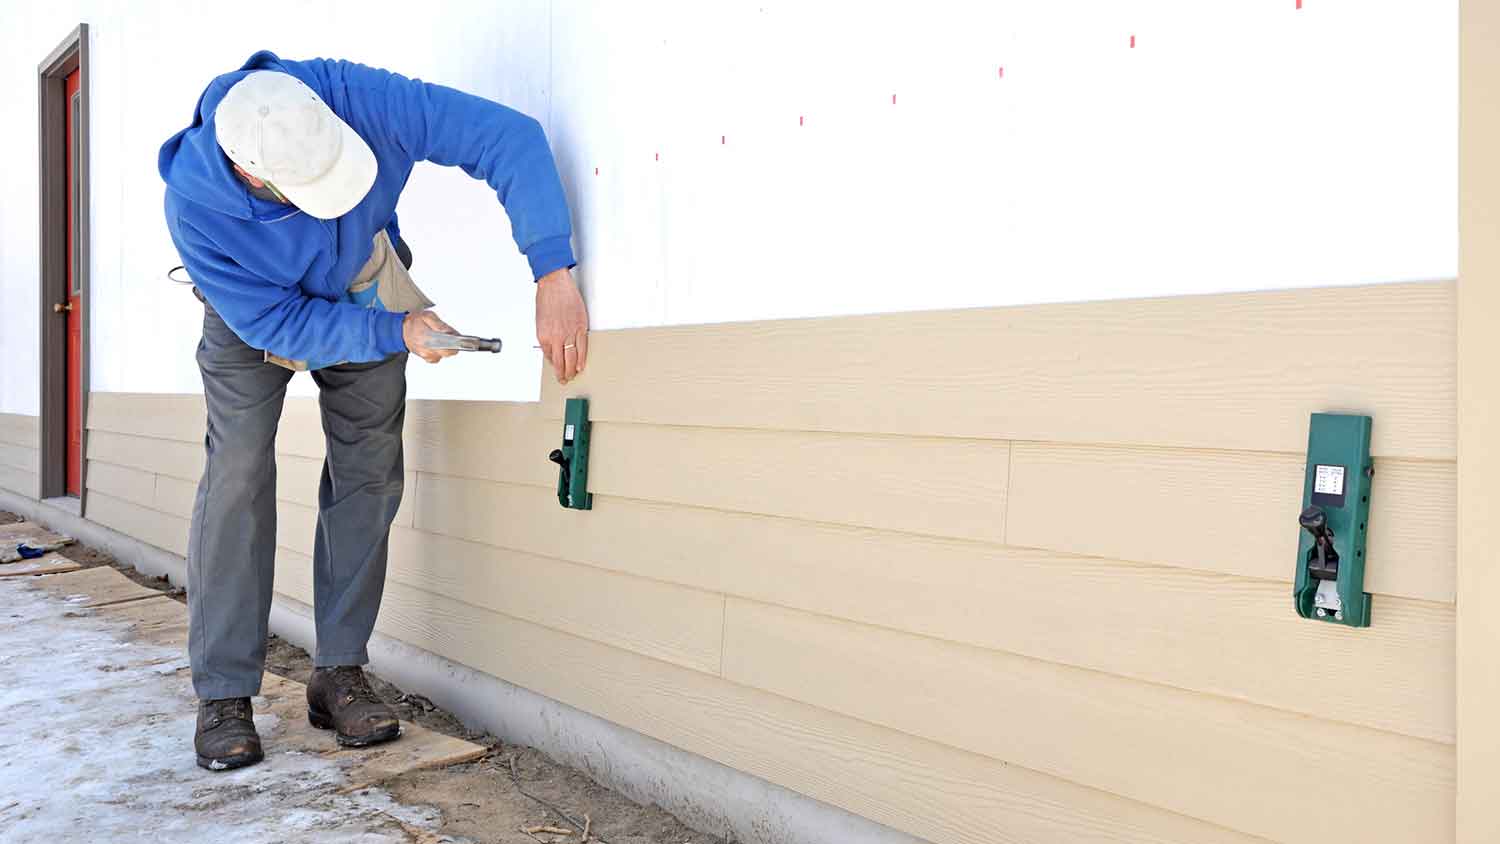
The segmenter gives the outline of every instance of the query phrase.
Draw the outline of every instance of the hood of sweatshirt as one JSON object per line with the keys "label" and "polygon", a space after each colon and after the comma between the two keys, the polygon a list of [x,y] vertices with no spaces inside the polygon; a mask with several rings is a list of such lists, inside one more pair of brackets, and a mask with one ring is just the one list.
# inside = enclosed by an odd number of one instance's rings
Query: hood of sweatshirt
{"label": "hood of sweatshirt", "polygon": [[264,69],[277,70],[299,76],[272,52],[260,51],[251,56],[240,69],[214,77],[199,98],[190,125],[167,140],[159,150],[158,170],[169,190],[188,201],[239,219],[272,222],[300,212],[294,208],[277,202],[256,197],[234,171],[230,161],[218,145],[214,122],[215,110],[230,88],[251,71]]}

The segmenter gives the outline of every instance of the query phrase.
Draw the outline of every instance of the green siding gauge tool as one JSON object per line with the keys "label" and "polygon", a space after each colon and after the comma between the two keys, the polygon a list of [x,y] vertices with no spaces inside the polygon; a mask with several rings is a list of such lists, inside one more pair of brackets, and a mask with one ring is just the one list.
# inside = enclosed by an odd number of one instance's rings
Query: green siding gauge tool
{"label": "green siding gauge tool", "polygon": [[1370,495],[1374,472],[1370,454],[1372,419],[1368,416],[1317,413],[1311,416],[1302,511],[1298,521],[1301,529],[1293,601],[1300,617],[1355,627],[1370,626],[1371,595],[1363,590]]}
{"label": "green siding gauge tool", "polygon": [[592,505],[592,494],[587,492],[587,478],[590,437],[590,423],[588,417],[588,400],[584,398],[569,398],[566,402],[562,448],[551,451],[549,460],[559,465],[559,479],[557,494],[560,505],[566,508],[589,510]]}

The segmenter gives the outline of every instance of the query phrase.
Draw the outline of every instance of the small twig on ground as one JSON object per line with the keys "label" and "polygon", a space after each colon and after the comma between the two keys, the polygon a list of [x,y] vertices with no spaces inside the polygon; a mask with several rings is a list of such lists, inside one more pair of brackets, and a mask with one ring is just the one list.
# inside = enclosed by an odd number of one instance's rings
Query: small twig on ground
{"label": "small twig on ground", "polygon": [[[584,841],[587,841],[588,830],[591,826],[591,819],[585,814],[585,823],[581,824],[576,820],[557,806],[530,793],[520,786],[520,780],[515,767],[515,756],[513,755],[507,760],[513,785],[519,793],[553,812],[578,829],[584,831],[585,835]],[[595,840],[603,844],[610,844],[607,840],[599,836],[595,836]],[[566,831],[569,835],[572,831]]]}
{"label": "small twig on ground", "polygon": [[573,830],[547,825],[527,827],[524,831],[529,834],[542,833],[556,835],[571,836],[574,832]]}
{"label": "small twig on ground", "polygon": [[375,809],[378,813],[386,816],[398,825],[412,840],[416,844],[437,844],[446,837],[438,833],[421,829],[412,825],[382,809]]}
{"label": "small twig on ground", "polygon": [[591,819],[589,814],[585,813],[584,816],[585,823],[583,833],[583,842],[586,844],[589,840],[591,824]]}

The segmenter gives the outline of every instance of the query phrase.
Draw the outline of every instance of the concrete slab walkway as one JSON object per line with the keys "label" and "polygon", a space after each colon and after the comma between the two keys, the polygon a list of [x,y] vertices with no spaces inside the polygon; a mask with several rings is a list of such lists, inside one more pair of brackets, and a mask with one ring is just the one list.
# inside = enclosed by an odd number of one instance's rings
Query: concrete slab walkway
{"label": "concrete slab walkway", "polygon": [[439,842],[460,840],[437,834],[440,813],[432,807],[401,805],[375,784],[403,772],[476,758],[485,752],[480,746],[404,723],[404,736],[393,744],[365,751],[339,750],[330,735],[307,725],[302,684],[267,674],[262,696],[255,699],[256,722],[268,750],[265,763],[238,771],[211,774],[196,766],[192,750],[195,710],[185,654],[186,607],[156,591],[144,590],[109,568],[42,576],[0,578],[0,794],[0,828],[6,841],[270,842]]}

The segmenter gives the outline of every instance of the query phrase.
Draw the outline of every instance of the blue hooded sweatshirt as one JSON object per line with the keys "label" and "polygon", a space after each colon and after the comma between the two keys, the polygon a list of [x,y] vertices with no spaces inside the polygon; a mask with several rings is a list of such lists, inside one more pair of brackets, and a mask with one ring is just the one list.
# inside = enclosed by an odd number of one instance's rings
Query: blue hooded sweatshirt
{"label": "blue hooded sweatshirt", "polygon": [[[241,69],[215,78],[200,97],[192,124],[162,145],[157,166],[166,184],[166,223],[188,274],[211,306],[247,345],[293,360],[367,362],[407,350],[402,335],[402,315],[350,301],[346,290],[371,254],[374,235],[385,227],[397,241],[396,205],[416,160],[456,166],[494,188],[511,221],[515,241],[528,260],[535,278],[574,265],[569,211],[544,132],[536,120],[484,98],[343,60],[287,61],[263,50],[251,56]],[[289,206],[255,197],[234,172],[216,140],[213,115],[218,104],[231,87],[252,70],[280,70],[303,81],[372,148],[379,170],[371,190],[357,206],[336,220],[319,220]]]}

